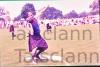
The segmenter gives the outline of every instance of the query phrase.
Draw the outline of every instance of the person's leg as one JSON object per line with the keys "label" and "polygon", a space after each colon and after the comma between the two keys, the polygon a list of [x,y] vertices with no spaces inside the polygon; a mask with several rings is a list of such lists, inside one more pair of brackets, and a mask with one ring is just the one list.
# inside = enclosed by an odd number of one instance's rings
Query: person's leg
{"label": "person's leg", "polygon": [[14,31],[13,30],[12,35],[14,38],[15,36]]}
{"label": "person's leg", "polygon": [[51,33],[51,29],[49,29],[50,34]]}
{"label": "person's leg", "polygon": [[31,35],[29,33],[29,38],[28,42],[29,48],[29,52],[32,52],[32,48],[31,39]]}
{"label": "person's leg", "polygon": [[12,30],[11,34],[12,32],[12,40],[14,40],[14,32]]}
{"label": "person's leg", "polygon": [[29,52],[32,52],[32,46],[30,42],[30,40],[28,44],[29,44]]}
{"label": "person's leg", "polygon": [[48,46],[45,40],[41,37],[37,42],[37,47],[35,55],[36,58],[40,59],[39,55],[43,52],[48,48]]}
{"label": "person's leg", "polygon": [[51,34],[52,32],[52,30],[50,29]]}
{"label": "person's leg", "polygon": [[36,49],[35,56],[36,58],[40,59],[39,55],[47,49],[44,47],[39,47]]}

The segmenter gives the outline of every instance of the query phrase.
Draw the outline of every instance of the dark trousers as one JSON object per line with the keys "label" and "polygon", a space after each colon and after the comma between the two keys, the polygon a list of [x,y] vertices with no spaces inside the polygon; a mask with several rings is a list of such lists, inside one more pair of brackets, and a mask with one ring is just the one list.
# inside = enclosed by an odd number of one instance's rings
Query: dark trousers
{"label": "dark trousers", "polygon": [[[38,56],[48,48],[42,47],[38,47],[35,52],[34,57],[38,58],[39,59],[41,58]],[[38,53],[37,51],[38,49]]]}

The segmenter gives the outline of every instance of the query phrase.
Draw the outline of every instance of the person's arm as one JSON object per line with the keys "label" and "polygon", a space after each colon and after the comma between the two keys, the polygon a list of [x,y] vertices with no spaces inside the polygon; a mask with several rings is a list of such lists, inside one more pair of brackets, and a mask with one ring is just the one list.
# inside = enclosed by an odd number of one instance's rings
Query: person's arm
{"label": "person's arm", "polygon": [[29,34],[33,35],[33,31],[34,32],[32,28],[32,26],[29,22],[27,26],[28,31],[28,35]]}
{"label": "person's arm", "polygon": [[41,9],[36,11],[36,13],[35,18],[38,19],[40,15],[41,15],[44,10],[46,10],[46,8],[50,6],[49,5],[46,7],[44,7]]}

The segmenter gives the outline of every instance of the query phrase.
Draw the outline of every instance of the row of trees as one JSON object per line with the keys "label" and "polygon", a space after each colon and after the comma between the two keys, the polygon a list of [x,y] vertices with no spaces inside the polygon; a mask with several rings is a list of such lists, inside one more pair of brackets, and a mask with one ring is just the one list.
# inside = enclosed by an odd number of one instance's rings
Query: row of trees
{"label": "row of trees", "polygon": [[49,7],[42,13],[41,18],[44,19],[50,19],[63,18],[72,18],[85,17],[89,15],[94,15],[99,14],[99,7],[100,9],[99,2],[100,0],[94,0],[92,4],[90,4],[89,8],[92,10],[89,12],[82,12],[79,14],[74,10],[73,10],[68,13],[64,15],[63,16],[62,11],[58,10],[57,9],[53,7]]}
{"label": "row of trees", "polygon": [[[57,9],[53,7],[49,7],[49,6],[41,13],[40,18],[43,19],[51,19],[64,18],[74,18],[81,17],[85,17],[89,15],[92,15],[99,14],[99,7],[100,9],[99,2],[100,0],[94,0],[92,4],[91,3],[89,7],[91,10],[89,13],[85,12],[83,12],[79,14],[74,10],[73,10],[68,13],[64,15],[63,16],[62,11]],[[26,18],[27,17],[27,13],[28,11],[32,11],[32,12],[35,16],[36,12],[36,11],[33,4],[28,3],[24,5],[22,9],[21,14],[19,14],[16,18],[15,16],[15,20],[18,20],[22,18]],[[5,15],[6,14],[4,8],[2,7],[0,7],[0,16]]]}
{"label": "row of trees", "polygon": [[11,19],[10,14],[9,16],[9,11],[8,11],[3,7],[0,6],[0,20],[2,20],[2,19],[6,21],[10,21]]}
{"label": "row of trees", "polygon": [[[79,14],[74,10],[73,10],[68,13],[64,15],[63,16],[62,11],[59,10],[53,7],[48,7],[44,10],[40,16],[41,19],[51,19],[64,18],[72,18],[85,17],[89,15],[94,15],[99,13],[99,0],[94,0],[92,4],[91,3],[89,7],[91,10],[89,13],[85,12],[83,12]],[[33,14],[36,14],[34,7],[34,5],[32,4],[27,3],[29,4],[25,4],[22,9],[21,14],[17,17],[16,18],[16,19],[20,19],[22,16],[22,18],[26,18],[27,17],[27,13],[28,11],[32,11]]]}
{"label": "row of trees", "polygon": [[63,16],[62,11],[59,10],[53,7],[47,7],[45,11],[43,11],[43,12],[40,16],[40,18],[45,19],[53,19],[62,18]]}
{"label": "row of trees", "polygon": [[88,13],[87,12],[83,12],[79,14],[74,10],[73,10],[68,13],[64,15],[61,13],[63,12],[53,7],[49,7],[41,14],[40,18],[45,19],[51,19],[64,18],[73,18],[84,17],[88,15]]}
{"label": "row of trees", "polygon": [[3,7],[0,7],[0,16],[5,15],[5,11]]}
{"label": "row of trees", "polygon": [[[64,18],[73,18],[84,17],[88,15],[88,13],[87,12],[83,12],[79,14],[74,10],[71,11],[65,15],[62,14],[62,11],[59,10],[53,7],[49,7],[49,6],[40,14],[40,18],[43,19],[51,19]],[[34,14],[35,14],[36,10],[35,12],[34,6],[35,5],[31,4],[27,3],[29,4],[25,4],[22,9],[21,14],[15,18],[17,20],[21,18],[22,16],[22,18],[26,18],[27,16],[27,12],[30,11]]]}
{"label": "row of trees", "polygon": [[[91,3],[89,7],[91,10],[89,13],[85,12],[83,12],[79,14],[74,10],[73,10],[68,13],[64,15],[63,16],[62,11],[57,9],[53,7],[49,7],[49,6],[41,13],[40,18],[43,19],[51,19],[64,18],[74,18],[81,17],[85,17],[89,15],[92,15],[99,14],[99,8],[100,10],[99,2],[100,0],[94,0],[92,4]],[[17,17],[16,16],[14,20],[20,20],[22,18],[26,18],[27,17],[27,13],[28,11],[32,11],[32,12],[35,16],[36,12],[34,8],[34,5],[29,3],[28,3],[24,5],[22,9],[21,14],[20,13]],[[4,8],[0,7],[0,16],[3,15],[5,15],[6,14]]]}
{"label": "row of trees", "polygon": [[99,11],[100,7],[99,5],[100,1],[100,0],[94,0],[93,3],[88,7],[91,9],[90,14],[94,14],[92,15],[97,14],[98,14],[100,10]]}

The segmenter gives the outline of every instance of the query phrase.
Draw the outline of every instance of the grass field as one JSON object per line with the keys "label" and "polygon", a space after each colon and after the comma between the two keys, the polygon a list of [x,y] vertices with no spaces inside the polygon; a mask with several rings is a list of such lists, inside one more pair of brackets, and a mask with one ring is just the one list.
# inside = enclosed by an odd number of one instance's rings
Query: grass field
{"label": "grass field", "polygon": [[[44,51],[48,53],[48,56],[53,55],[51,54],[55,52],[59,53],[55,55],[62,57],[61,56],[63,55],[63,62],[59,61],[61,62],[55,62],[55,63],[50,60],[48,62],[35,64],[31,63],[27,63],[22,60],[21,64],[20,62],[19,64],[19,56],[18,51],[14,50],[17,49],[23,49],[27,50],[22,52],[22,56],[24,56],[26,51],[27,52],[28,52],[28,48],[27,41],[28,43],[28,38],[29,37],[25,36],[25,39],[21,40],[18,40],[17,36],[13,41],[10,36],[11,36],[11,33],[6,29],[0,29],[0,61],[1,65],[0,67],[17,67],[28,66],[26,67],[33,66],[50,65],[85,65],[89,64],[94,65],[99,65],[100,63],[100,42],[99,29],[99,25],[97,24],[93,24],[89,25],[73,26],[60,27],[62,26],[56,27],[56,29],[54,29],[53,27],[52,33],[48,34],[46,32],[45,37],[46,38],[50,38],[52,40],[48,40],[46,39],[46,40],[49,46],[48,50]],[[15,34],[17,35],[21,32],[17,31],[20,29],[21,30],[25,30],[26,35],[27,33],[27,32],[25,28],[16,28]],[[85,37],[83,38],[84,33],[83,35],[84,30],[90,30],[91,32],[91,41],[89,38],[90,35],[89,32],[85,33]],[[41,33],[44,38],[43,32],[44,33],[45,28],[41,27]],[[74,31],[73,37],[72,39],[72,34],[71,36],[73,30],[77,30],[78,32],[79,33],[75,32]],[[77,34],[79,34],[79,38],[78,40]],[[80,53],[84,53],[82,54],[79,56]],[[94,54],[94,55],[91,54],[95,53]],[[66,35],[65,33],[66,30]],[[60,40],[63,39],[65,40]],[[55,31],[56,30],[56,33]]]}

